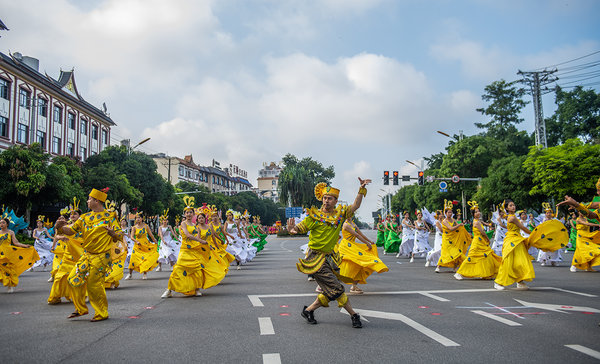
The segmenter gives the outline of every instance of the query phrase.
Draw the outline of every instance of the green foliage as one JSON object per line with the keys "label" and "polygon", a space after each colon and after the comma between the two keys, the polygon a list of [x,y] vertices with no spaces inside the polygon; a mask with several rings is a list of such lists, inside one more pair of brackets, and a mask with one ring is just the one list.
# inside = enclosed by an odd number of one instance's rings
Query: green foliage
{"label": "green foliage", "polygon": [[556,91],[555,102],[557,106],[557,110],[553,116],[545,120],[546,125],[548,146],[555,146],[565,142],[567,139],[580,138],[585,142],[599,144],[600,142],[600,94],[597,94],[593,89],[585,90],[580,86],[576,86],[571,92],[565,92],[559,86]]}
{"label": "green foliage", "polygon": [[524,163],[525,169],[533,175],[533,186],[530,193],[543,195],[560,200],[567,194],[578,200],[588,200],[595,192],[595,183],[600,175],[600,145],[588,145],[577,139],[569,139],[562,145],[545,149],[532,147]]}
{"label": "green foliage", "polygon": [[324,168],[320,162],[316,161],[309,157],[300,160],[295,156],[291,154],[287,154],[283,159],[284,167],[279,176],[278,184],[280,195],[280,200],[285,204],[289,203],[293,206],[301,206],[308,207],[319,203],[314,196],[314,188],[317,183],[322,182],[329,183],[335,176],[334,168],[331,166]]}

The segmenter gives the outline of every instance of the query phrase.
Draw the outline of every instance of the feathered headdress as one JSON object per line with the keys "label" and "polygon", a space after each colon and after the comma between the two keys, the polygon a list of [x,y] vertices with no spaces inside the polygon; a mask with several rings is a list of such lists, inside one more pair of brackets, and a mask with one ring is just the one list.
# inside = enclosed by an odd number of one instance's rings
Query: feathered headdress
{"label": "feathered headdress", "polygon": [[452,210],[453,208],[453,206],[452,201],[449,201],[445,199],[444,202],[444,212],[448,210]]}
{"label": "feathered headdress", "polygon": [[468,201],[467,203],[470,207],[470,210],[473,211],[476,209],[480,209],[479,208],[477,201],[473,200],[472,201]]}
{"label": "feathered headdress", "polygon": [[67,206],[60,210],[60,215],[64,215],[63,216],[70,214],[68,213],[74,210],[71,210],[69,206]]}
{"label": "feathered headdress", "polygon": [[46,228],[51,228],[54,224],[48,217],[44,223],[43,223]]}
{"label": "feathered headdress", "polygon": [[329,186],[325,183],[324,182],[320,182],[315,186],[314,190],[315,196],[318,200],[322,200],[323,196],[326,195],[331,195],[337,198],[339,197],[340,190],[336,188]]}
{"label": "feathered headdress", "polygon": [[199,214],[200,213],[201,213],[208,217],[212,216],[213,212],[213,210],[211,206],[209,206],[205,203],[202,203],[204,204],[195,211]]}
{"label": "feathered headdress", "polygon": [[[556,215],[549,202],[543,202],[542,205],[545,212],[551,212],[553,217],[556,216]],[[557,207],[557,211],[558,213],[558,209]]]}
{"label": "feathered headdress", "polygon": [[111,213],[116,211],[116,203],[115,201],[107,200],[105,202],[105,208],[108,212],[112,212]]}
{"label": "feathered headdress", "polygon": [[41,221],[43,224],[45,217],[44,215],[38,215],[37,220],[37,221]]}
{"label": "feathered headdress", "polygon": [[415,211],[415,216],[423,212],[420,211],[422,210],[417,209]]}
{"label": "feathered headdress", "polygon": [[250,217],[250,214],[249,214],[247,209],[246,209],[243,214],[242,217],[247,219],[248,218]]}
{"label": "feathered headdress", "polygon": [[506,213],[505,206],[506,201],[504,199],[502,203],[503,204],[498,205],[498,207],[499,211],[505,214]]}
{"label": "feathered headdress", "polygon": [[179,226],[181,220],[179,215],[176,215],[175,220],[176,227],[177,226]]}
{"label": "feathered headdress", "polygon": [[191,210],[194,211],[194,207],[195,199],[193,196],[189,196],[187,195],[183,197],[183,200],[186,206],[185,205],[184,212],[186,212],[187,210]]}
{"label": "feathered headdress", "polygon": [[159,221],[167,221],[168,223],[168,214],[169,210],[168,208],[162,212],[164,213],[159,217]]}
{"label": "feathered headdress", "polygon": [[235,211],[231,209],[229,209],[226,211],[226,215],[231,214],[233,216],[235,215]]}
{"label": "feathered headdress", "polygon": [[233,215],[235,219],[240,219],[241,215],[241,213],[237,211],[233,211]]}
{"label": "feathered headdress", "polygon": [[80,200],[76,198],[78,197],[73,197],[73,203],[69,206],[70,212],[71,212],[81,209],[79,208]]}

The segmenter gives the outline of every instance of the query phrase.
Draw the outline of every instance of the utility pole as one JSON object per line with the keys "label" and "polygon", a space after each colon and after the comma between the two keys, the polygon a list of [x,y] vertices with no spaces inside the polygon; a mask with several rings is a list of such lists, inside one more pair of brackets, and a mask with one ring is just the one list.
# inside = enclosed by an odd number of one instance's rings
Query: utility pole
{"label": "utility pole", "polygon": [[536,145],[540,145],[547,149],[547,143],[545,123],[543,114],[542,101],[541,95],[553,91],[545,86],[550,83],[554,82],[559,79],[551,74],[557,72],[557,68],[553,70],[536,71],[528,72],[518,71],[517,74],[522,75],[523,79],[519,81],[527,85],[530,87],[529,93],[532,94],[535,117],[535,131]]}

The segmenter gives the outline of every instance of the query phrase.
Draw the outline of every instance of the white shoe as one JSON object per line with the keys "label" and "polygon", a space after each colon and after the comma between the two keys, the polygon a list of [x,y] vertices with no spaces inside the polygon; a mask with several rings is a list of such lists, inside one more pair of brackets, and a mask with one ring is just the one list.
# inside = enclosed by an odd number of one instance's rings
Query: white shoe
{"label": "white shoe", "polygon": [[387,255],[387,251],[386,253],[384,250],[383,255]]}
{"label": "white shoe", "polygon": [[155,271],[157,272],[161,272],[162,271],[162,267],[159,265],[156,269]]}
{"label": "white shoe", "polygon": [[148,278],[147,277],[147,273],[143,273],[142,278],[142,280],[147,280]]}
{"label": "white shoe", "polygon": [[455,279],[458,280],[462,280],[465,278],[459,273],[455,273],[454,276]]}
{"label": "white shoe", "polygon": [[195,296],[198,297],[202,296],[202,293],[198,290],[195,291]]}
{"label": "white shoe", "polygon": [[132,278],[132,274],[130,273],[123,279],[127,280],[131,280]]}
{"label": "white shoe", "polygon": [[311,276],[309,276],[307,280],[310,281],[314,281],[314,278]]}
{"label": "white shoe", "polygon": [[546,263],[541,263],[540,266],[546,266]]}
{"label": "white shoe", "polygon": [[239,270],[241,270],[241,266],[239,264],[236,269]]}
{"label": "white shoe", "polygon": [[172,296],[172,291],[168,289],[161,295],[161,298],[171,298]]}
{"label": "white shoe", "polygon": [[440,273],[440,267],[438,266],[436,266],[435,273]]}
{"label": "white shoe", "polygon": [[320,286],[318,284],[315,290],[315,292],[319,292],[319,293],[323,292]]}
{"label": "white shoe", "polygon": [[411,257],[410,261],[408,262],[413,263],[414,261],[414,257]]}
{"label": "white shoe", "polygon": [[517,286],[516,289],[519,290],[528,290],[529,288],[526,284],[521,282],[517,282]]}
{"label": "white shoe", "polygon": [[51,275],[47,282],[53,282],[54,281],[54,277],[52,276]]}
{"label": "white shoe", "polygon": [[11,287],[8,287],[7,293],[11,294],[15,292],[15,287],[9,286]]}
{"label": "white shoe", "polygon": [[577,272],[577,269],[573,264],[570,268],[570,272]]}
{"label": "white shoe", "polygon": [[425,266],[425,267],[429,267],[430,265],[430,261],[426,261]]}
{"label": "white shoe", "polygon": [[497,290],[505,290],[505,287],[496,283],[494,283],[494,288]]}
{"label": "white shoe", "polygon": [[399,257],[401,256],[399,252],[396,256],[396,258],[401,258]]}

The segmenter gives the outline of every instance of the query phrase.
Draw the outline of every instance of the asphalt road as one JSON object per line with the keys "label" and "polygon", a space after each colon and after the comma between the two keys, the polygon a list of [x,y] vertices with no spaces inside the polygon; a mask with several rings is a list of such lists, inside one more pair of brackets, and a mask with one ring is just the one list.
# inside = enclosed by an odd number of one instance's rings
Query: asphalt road
{"label": "asphalt road", "polygon": [[409,264],[408,259],[380,255],[391,271],[369,277],[364,295],[350,295],[351,304],[363,315],[363,329],[352,329],[349,317],[332,302],[330,308],[321,308],[315,312],[319,325],[308,325],[299,315],[301,308],[314,300],[316,285],[295,269],[295,262],[302,255],[299,248],[307,239],[270,237],[265,250],[241,270],[232,270],[220,285],[204,291],[202,297],[161,299],[161,293],[165,290],[170,272],[150,272],[148,281],[135,274],[133,280],[121,282],[121,287],[108,293],[110,320],[96,323],[88,322],[92,315],[70,320],[65,318],[74,310],[70,302],[51,307],[45,303],[49,293],[48,272],[25,272],[15,294],[0,293],[0,358],[3,363],[104,363],[109,362],[148,363],[172,361],[178,362],[297,363],[319,362],[342,363],[421,363],[499,363],[514,362],[545,363],[591,363],[600,361],[600,302],[599,273],[569,272],[571,254],[563,254],[566,261],[559,267],[541,267],[535,263],[537,277],[530,285],[530,291],[494,291],[491,281],[477,280],[456,281],[451,273],[434,274],[434,268],[425,268],[423,258]]}

